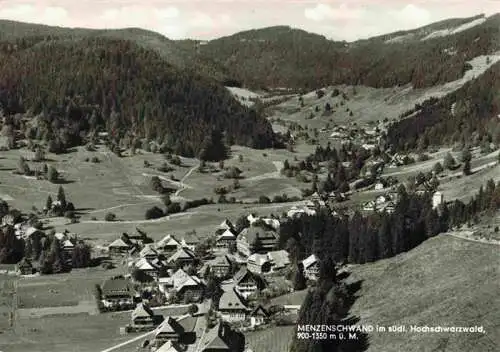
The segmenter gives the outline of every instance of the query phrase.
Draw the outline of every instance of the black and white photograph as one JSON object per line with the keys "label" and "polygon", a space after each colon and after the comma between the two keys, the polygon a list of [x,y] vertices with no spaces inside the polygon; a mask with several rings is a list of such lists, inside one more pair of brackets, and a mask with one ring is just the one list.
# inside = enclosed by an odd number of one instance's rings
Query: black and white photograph
{"label": "black and white photograph", "polygon": [[500,0],[0,0],[0,352],[500,352]]}

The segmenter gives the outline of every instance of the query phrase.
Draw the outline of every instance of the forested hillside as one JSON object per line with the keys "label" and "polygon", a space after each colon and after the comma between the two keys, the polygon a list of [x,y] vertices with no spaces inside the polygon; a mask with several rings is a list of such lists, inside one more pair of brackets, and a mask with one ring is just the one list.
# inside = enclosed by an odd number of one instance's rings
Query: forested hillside
{"label": "forested hillside", "polygon": [[422,41],[418,40],[398,43],[382,43],[379,38],[351,43],[331,41],[322,36],[287,27],[274,27],[238,33],[232,36],[217,39],[199,47],[200,55],[218,62],[228,71],[230,76],[242,81],[244,85],[258,87],[291,87],[312,89],[331,84],[360,84],[376,87],[391,87],[410,83],[417,88],[427,87],[458,79],[468,68],[466,61],[483,54],[492,53],[500,49],[500,15],[490,16],[484,23],[466,30],[452,35]]}
{"label": "forested hillside", "polygon": [[412,116],[397,122],[389,128],[387,138],[388,144],[393,146],[397,149],[412,149],[417,147],[424,148],[430,145],[438,146],[444,143],[448,144],[457,142],[463,145],[495,142],[500,142],[500,124],[497,116],[500,112],[500,62],[490,68],[480,77],[467,83],[463,87],[439,100],[435,99],[428,104],[424,104],[419,112]]}
{"label": "forested hillside", "polygon": [[43,38],[27,38],[0,43],[0,100],[6,114],[29,111],[35,115],[42,113],[40,120],[46,122],[44,131],[39,132],[54,138],[69,140],[78,143],[79,136],[104,125],[116,140],[143,136],[166,143],[175,152],[191,156],[198,154],[211,130],[226,131],[226,139],[229,144],[236,143],[258,148],[269,147],[274,144],[274,136],[270,124],[255,112],[240,105],[226,89],[213,80],[181,70],[168,64],[156,52],[142,48],[129,41],[101,38],[73,39],[47,37]]}

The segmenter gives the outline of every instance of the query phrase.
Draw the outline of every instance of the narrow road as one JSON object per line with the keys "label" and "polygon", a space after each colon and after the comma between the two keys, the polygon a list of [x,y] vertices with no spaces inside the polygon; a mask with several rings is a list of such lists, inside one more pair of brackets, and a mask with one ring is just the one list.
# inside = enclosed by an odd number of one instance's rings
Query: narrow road
{"label": "narrow road", "polygon": [[464,234],[460,235],[461,234],[450,232],[449,232],[442,234],[449,236],[473,242],[486,244],[500,246],[500,241],[492,239],[493,240],[489,240],[477,238],[471,238],[471,237]]}
{"label": "narrow road", "polygon": [[177,190],[174,194],[174,196],[178,197],[180,193],[181,192],[187,188],[189,187],[189,186],[185,184],[186,179],[197,169],[199,168],[199,164],[194,166],[183,176],[183,177],[180,181],[180,186],[181,188]]}

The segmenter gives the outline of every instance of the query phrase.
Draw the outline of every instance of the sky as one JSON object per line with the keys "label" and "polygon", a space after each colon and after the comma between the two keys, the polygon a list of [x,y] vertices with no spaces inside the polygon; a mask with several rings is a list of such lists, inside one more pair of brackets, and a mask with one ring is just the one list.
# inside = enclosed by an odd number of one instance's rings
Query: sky
{"label": "sky", "polygon": [[489,15],[500,12],[500,0],[327,0],[321,1],[299,0],[0,0],[0,19],[4,19],[66,27],[109,28],[140,27],[158,32],[172,39],[189,38],[207,40],[236,33],[242,30],[279,25],[287,25],[323,35],[330,39],[351,41],[400,30],[411,29],[444,19],[454,17],[469,17],[482,13]]}

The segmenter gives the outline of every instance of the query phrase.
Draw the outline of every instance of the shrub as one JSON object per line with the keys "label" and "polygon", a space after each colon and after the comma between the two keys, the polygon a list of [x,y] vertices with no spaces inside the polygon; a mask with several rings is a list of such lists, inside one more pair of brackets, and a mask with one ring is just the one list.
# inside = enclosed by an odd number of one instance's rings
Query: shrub
{"label": "shrub", "polygon": [[262,203],[271,203],[271,201],[269,197],[263,195],[259,197],[259,201],[257,202]]}
{"label": "shrub", "polygon": [[181,211],[181,207],[180,203],[176,202],[172,202],[167,208],[168,215],[169,214],[179,213]]}
{"label": "shrub", "polygon": [[153,207],[148,209],[145,214],[145,218],[148,220],[151,219],[155,219],[160,218],[164,216],[164,214],[163,210],[155,206]]}
{"label": "shrub", "polygon": [[105,221],[115,221],[116,219],[116,215],[113,213],[107,213],[105,216]]}

